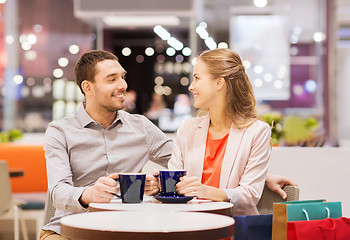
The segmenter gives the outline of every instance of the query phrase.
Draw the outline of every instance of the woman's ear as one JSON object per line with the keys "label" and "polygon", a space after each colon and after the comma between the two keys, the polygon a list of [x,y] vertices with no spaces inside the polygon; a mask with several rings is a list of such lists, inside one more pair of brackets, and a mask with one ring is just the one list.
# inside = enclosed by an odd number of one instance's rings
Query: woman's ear
{"label": "woman's ear", "polygon": [[226,83],[224,78],[222,77],[221,77],[217,79],[216,86],[218,91],[220,91],[226,88],[224,88],[224,87]]}
{"label": "woman's ear", "polygon": [[84,80],[81,84],[82,89],[86,96],[87,95],[91,95],[93,93],[92,84],[90,81]]}

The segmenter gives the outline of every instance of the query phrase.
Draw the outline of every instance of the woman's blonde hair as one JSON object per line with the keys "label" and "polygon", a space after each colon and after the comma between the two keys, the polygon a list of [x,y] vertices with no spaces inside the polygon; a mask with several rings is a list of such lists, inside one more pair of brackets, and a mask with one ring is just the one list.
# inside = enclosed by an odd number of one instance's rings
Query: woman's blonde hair
{"label": "woman's blonde hair", "polygon": [[[207,67],[209,74],[215,79],[224,78],[227,87],[226,104],[226,111],[229,117],[232,118],[233,123],[236,127],[241,128],[247,127],[254,123],[257,118],[256,107],[256,101],[253,92],[252,86],[246,73],[240,57],[236,52],[226,48],[205,51],[199,56],[197,61],[202,61]],[[202,115],[207,111],[201,108],[198,114]]]}

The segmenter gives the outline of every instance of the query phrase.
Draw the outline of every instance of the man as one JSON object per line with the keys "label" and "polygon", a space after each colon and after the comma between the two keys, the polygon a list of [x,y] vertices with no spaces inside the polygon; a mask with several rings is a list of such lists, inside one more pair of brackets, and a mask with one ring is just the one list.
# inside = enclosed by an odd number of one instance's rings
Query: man
{"label": "man", "polygon": [[[85,101],[74,116],[51,122],[45,134],[45,155],[47,163],[48,184],[51,200],[56,208],[55,216],[50,223],[43,227],[40,239],[60,239],[60,234],[59,218],[69,214],[86,211],[88,204],[92,202],[109,202],[117,191],[115,178],[117,177],[117,172],[140,172],[147,161],[151,160],[166,167],[172,151],[172,144],[160,130],[147,119],[140,115],[132,115],[123,111],[117,111],[125,108],[125,94],[127,87],[125,80],[126,72],[119,63],[117,57],[107,51],[97,50],[85,53],[77,63],[74,70],[76,82],[85,96]],[[147,184],[146,193],[151,194],[158,190]]]}
{"label": "man", "polygon": [[[140,115],[133,115],[120,110],[125,107],[125,96],[127,85],[125,78],[126,72],[120,64],[116,56],[103,50],[93,50],[82,55],[74,68],[75,80],[85,97],[85,101],[74,116],[51,122],[45,134],[45,154],[47,165],[48,185],[51,200],[56,209],[55,215],[48,224],[44,226],[40,234],[40,239],[65,239],[60,233],[59,221],[61,217],[71,214],[86,211],[89,203],[94,202],[109,202],[117,191],[117,184],[114,179],[118,176],[117,172],[140,172],[147,161],[151,160],[166,167],[172,151],[172,144],[160,130],[147,119]],[[147,176],[145,191],[148,195],[155,194],[158,190],[157,180],[151,176]],[[283,179],[276,177],[270,185],[278,191],[280,184],[287,184]]]}

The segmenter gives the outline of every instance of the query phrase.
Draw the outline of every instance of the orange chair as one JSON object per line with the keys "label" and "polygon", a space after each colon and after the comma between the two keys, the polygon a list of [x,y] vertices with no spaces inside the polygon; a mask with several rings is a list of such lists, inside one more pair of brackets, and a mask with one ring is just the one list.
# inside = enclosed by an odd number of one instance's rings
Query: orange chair
{"label": "orange chair", "polygon": [[15,169],[19,169],[24,171],[24,176],[11,178],[11,188],[13,193],[24,192],[47,192],[47,185],[46,162],[43,147],[42,145],[26,145],[10,143],[0,143],[0,159],[4,160],[7,162],[9,170]]}

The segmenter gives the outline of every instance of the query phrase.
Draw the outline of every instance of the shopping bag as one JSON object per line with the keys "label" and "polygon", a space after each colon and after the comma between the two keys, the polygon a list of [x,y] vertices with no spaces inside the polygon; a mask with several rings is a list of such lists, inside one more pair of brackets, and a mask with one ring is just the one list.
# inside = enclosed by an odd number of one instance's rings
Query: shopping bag
{"label": "shopping bag", "polygon": [[237,240],[271,240],[272,232],[272,216],[271,214],[269,215],[255,215],[239,216],[235,216],[234,218],[235,222],[234,239]]}
{"label": "shopping bag", "polygon": [[307,240],[311,239],[324,240],[322,239],[329,240],[350,240],[350,220],[344,217],[340,217],[342,218],[334,219],[329,218],[322,220],[299,221],[289,222],[287,224],[287,240]]}
{"label": "shopping bag", "polygon": [[340,218],[342,215],[341,202],[327,202],[323,199],[319,200],[293,201],[288,202],[274,203],[273,210],[273,217],[272,240],[285,240],[287,236],[287,222],[293,221],[316,220],[324,219],[329,218]]}

